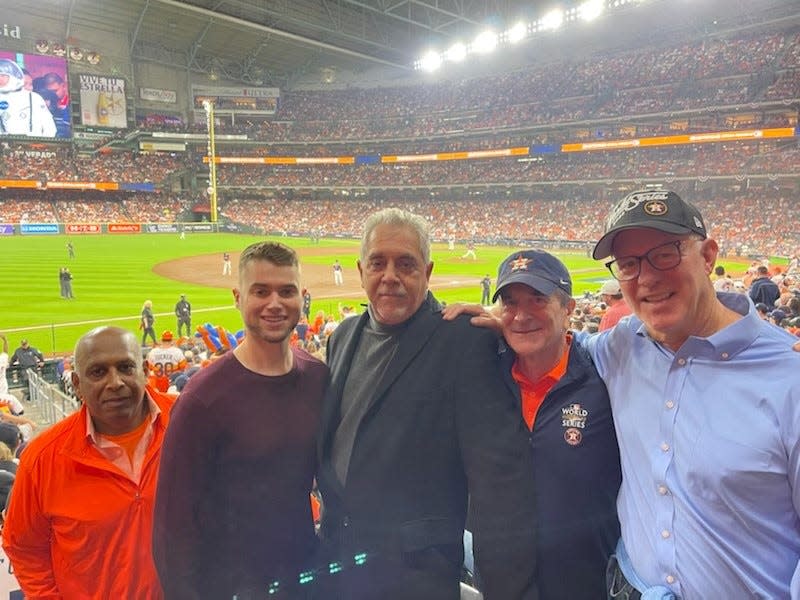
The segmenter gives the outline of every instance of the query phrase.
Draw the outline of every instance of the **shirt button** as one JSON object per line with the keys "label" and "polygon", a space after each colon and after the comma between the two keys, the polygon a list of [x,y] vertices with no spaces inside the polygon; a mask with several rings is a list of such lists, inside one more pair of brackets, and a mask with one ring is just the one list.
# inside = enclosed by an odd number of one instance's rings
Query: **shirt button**
{"label": "shirt button", "polygon": [[669,444],[665,443],[662,443],[660,447],[661,447],[662,451],[666,452],[669,451],[670,447]]}
{"label": "shirt button", "polygon": [[670,536],[670,532],[667,530],[662,530],[661,535],[663,539],[668,539]]}
{"label": "shirt button", "polygon": [[724,359],[728,359],[729,357],[729,353],[725,352],[724,351],[721,355],[722,358]]}
{"label": "shirt button", "polygon": [[667,487],[663,485],[659,485],[657,489],[659,494],[663,496],[668,494],[668,489]]}
{"label": "shirt button", "polygon": [[677,360],[678,364],[683,366],[684,365],[686,364],[686,359],[682,358],[681,358]]}
{"label": "shirt button", "polygon": [[342,524],[344,528],[348,527],[350,523],[350,520],[348,516],[345,516],[343,519]]}
{"label": "shirt button", "polygon": [[674,406],[674,402],[670,400],[665,403],[667,409],[672,409]]}
{"label": "shirt button", "polygon": [[676,580],[674,576],[672,575],[668,575],[667,577],[666,575],[665,581],[669,584],[673,584]]}

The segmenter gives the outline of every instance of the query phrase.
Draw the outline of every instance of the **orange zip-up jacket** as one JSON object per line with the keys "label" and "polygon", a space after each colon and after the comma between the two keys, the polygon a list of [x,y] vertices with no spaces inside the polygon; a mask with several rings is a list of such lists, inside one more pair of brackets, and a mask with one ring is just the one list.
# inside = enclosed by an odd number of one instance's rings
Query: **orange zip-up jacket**
{"label": "orange zip-up jacket", "polygon": [[136,598],[160,600],[163,595],[151,554],[153,511],[161,448],[173,400],[147,387],[147,392],[161,411],[153,423],[153,436],[146,450],[139,485],[99,453],[87,436],[85,406],[36,437],[23,452],[12,493],[3,533],[3,545],[27,599],[89,599]]}

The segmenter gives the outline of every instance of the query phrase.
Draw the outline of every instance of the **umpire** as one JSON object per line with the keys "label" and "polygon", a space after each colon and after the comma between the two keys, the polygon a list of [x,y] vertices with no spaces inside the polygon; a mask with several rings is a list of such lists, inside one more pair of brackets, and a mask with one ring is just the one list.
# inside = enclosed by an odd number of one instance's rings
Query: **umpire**
{"label": "umpire", "polygon": [[186,295],[181,293],[180,299],[175,306],[175,314],[177,318],[177,327],[178,337],[181,337],[182,333],[182,327],[186,326],[186,335],[187,337],[191,336],[191,304],[186,299]]}

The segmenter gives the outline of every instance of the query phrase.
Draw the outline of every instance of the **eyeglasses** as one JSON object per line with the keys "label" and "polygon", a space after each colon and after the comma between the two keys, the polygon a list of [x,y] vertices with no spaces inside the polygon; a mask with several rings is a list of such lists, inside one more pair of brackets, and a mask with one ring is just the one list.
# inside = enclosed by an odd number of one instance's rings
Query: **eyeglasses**
{"label": "eyeglasses", "polygon": [[689,240],[676,240],[654,247],[643,255],[621,257],[604,264],[617,281],[629,281],[637,278],[640,274],[642,259],[646,259],[653,268],[660,271],[666,271],[677,267],[682,261],[681,245]]}

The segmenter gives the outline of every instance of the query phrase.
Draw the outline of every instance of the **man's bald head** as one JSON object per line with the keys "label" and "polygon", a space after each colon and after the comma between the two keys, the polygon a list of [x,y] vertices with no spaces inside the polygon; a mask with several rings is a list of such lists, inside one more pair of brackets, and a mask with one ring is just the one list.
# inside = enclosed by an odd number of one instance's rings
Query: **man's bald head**
{"label": "man's bald head", "polygon": [[76,344],[73,354],[74,356],[73,360],[74,370],[79,371],[81,363],[85,364],[85,360],[80,360],[90,351],[96,340],[100,337],[111,337],[115,336],[119,338],[120,343],[129,348],[135,348],[137,352],[140,352],[138,342],[134,334],[127,330],[116,326],[102,326],[93,329],[81,336]]}

